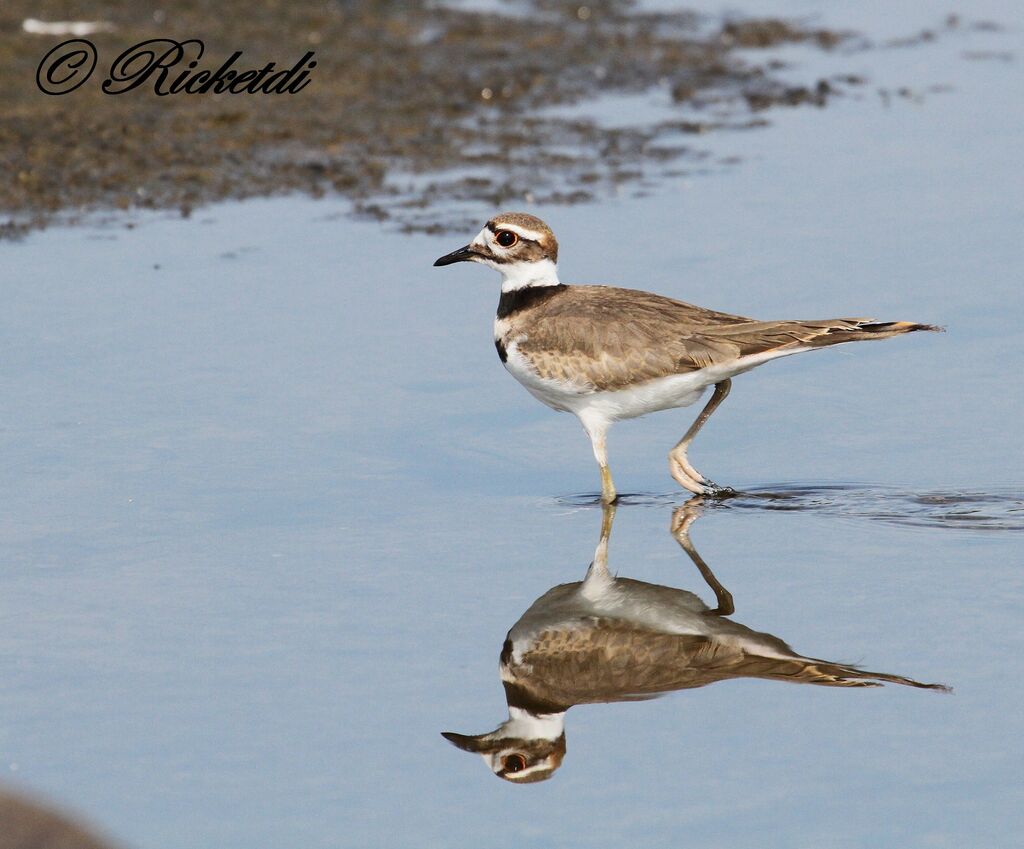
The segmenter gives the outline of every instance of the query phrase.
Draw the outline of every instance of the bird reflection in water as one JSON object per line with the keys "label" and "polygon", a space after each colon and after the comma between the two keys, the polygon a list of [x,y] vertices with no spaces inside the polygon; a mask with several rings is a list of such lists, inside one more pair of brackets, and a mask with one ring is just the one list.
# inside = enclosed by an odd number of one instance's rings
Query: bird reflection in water
{"label": "bird reflection in water", "polygon": [[756,678],[835,687],[875,687],[886,682],[933,690],[949,690],[945,685],[922,683],[903,676],[867,671],[851,666],[797,654],[782,639],[749,628],[728,618],[734,611],[733,600],[692,545],[688,530],[701,511],[699,497],[676,509],[671,531],[714,593],[717,605],[710,609],[696,594],[680,589],[612,576],[608,569],[608,546],[615,506],[605,507],[599,544],[584,581],[556,586],[537,599],[508,632],[500,657],[500,670],[510,717],[492,732],[473,736],[444,731],[443,736],[461,750],[478,753],[497,776],[518,784],[547,780],[561,766],[566,750],[564,715],[573,705],[642,700],[677,690],[695,688],[732,678]]}

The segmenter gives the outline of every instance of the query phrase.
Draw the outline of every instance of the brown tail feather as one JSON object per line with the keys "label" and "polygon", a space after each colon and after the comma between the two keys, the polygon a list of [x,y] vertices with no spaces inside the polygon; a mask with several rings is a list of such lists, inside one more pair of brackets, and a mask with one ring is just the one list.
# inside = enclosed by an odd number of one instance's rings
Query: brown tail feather
{"label": "brown tail feather", "polygon": [[917,331],[944,332],[944,328],[931,325],[901,321],[887,322],[878,322],[870,320],[856,319],[846,320],[829,327],[822,333],[803,343],[809,347],[822,347],[849,342],[882,339]]}
{"label": "brown tail feather", "polygon": [[947,693],[952,692],[952,688],[947,685],[939,683],[926,683],[898,675],[863,670],[857,667],[823,661],[815,661],[810,668],[832,678],[832,681],[814,681],[835,686],[880,686],[883,682],[903,685],[917,688],[934,690]]}
{"label": "brown tail feather", "polygon": [[770,660],[759,658],[761,668],[747,673],[753,676],[793,682],[839,687],[876,687],[886,683],[898,684],[917,688],[936,690],[942,692],[951,692],[951,688],[944,684],[936,683],[924,683],[902,676],[865,670],[858,667],[810,658],[795,657],[789,660],[781,659]]}

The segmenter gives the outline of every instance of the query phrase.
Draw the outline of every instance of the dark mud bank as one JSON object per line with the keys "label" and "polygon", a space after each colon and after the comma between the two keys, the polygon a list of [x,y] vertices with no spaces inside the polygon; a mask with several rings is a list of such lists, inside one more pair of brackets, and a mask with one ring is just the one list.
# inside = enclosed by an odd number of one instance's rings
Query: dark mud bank
{"label": "dark mud bank", "polygon": [[[763,111],[775,106],[820,105],[861,80],[855,77],[810,80],[794,85],[785,66],[764,49],[798,41],[826,51],[863,43],[853,35],[774,20],[710,20],[687,12],[645,13],[625,3],[509,2],[492,11],[452,9],[425,2],[301,3],[264,5],[257,16],[248,3],[187,1],[155,14],[125,0],[105,4],[101,30],[88,35],[100,56],[93,78],[71,94],[47,97],[35,85],[37,65],[49,48],[68,37],[25,32],[25,18],[58,21],[96,19],[82,4],[68,0],[12,0],[0,12],[0,62],[6,81],[0,89],[0,164],[11,178],[0,181],[0,228],[7,235],[103,209],[176,208],[186,213],[209,201],[300,191],[316,196],[334,192],[353,200],[356,214],[391,221],[405,229],[440,230],[467,225],[458,203],[580,202],[669,173],[683,157],[701,158],[687,138],[722,127],[743,128],[764,124]],[[238,67],[289,66],[310,50],[316,55],[309,85],[296,94],[179,94],[157,97],[151,84],[113,97],[100,89],[114,58],[131,45],[153,38],[204,40],[203,67],[215,68],[236,50],[244,52]],[[613,128],[554,110],[610,94],[636,93],[664,89],[680,107],[680,118],[651,125],[624,119]],[[442,214],[432,205],[438,200],[450,201]]]}

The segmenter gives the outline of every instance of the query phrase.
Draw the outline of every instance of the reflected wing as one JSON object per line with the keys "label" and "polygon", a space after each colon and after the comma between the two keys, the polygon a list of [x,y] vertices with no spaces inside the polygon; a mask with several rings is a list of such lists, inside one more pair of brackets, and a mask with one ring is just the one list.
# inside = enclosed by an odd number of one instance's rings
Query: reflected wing
{"label": "reflected wing", "polygon": [[[855,687],[879,686],[883,681],[917,687],[943,689],[941,685],[924,684],[904,677],[861,670],[856,667],[797,655],[782,641],[770,635],[750,631],[751,640],[722,639],[708,636],[668,634],[639,629],[621,620],[590,617],[580,619],[573,627],[554,629],[541,633],[510,672],[519,686],[526,687],[539,700],[565,705],[646,699],[675,690],[694,688],[730,678],[752,677],[826,686]],[[756,653],[759,645],[766,654]]]}
{"label": "reflected wing", "polygon": [[[565,705],[651,698],[667,691],[703,686],[719,677],[708,673],[708,664],[717,654],[713,640],[703,636],[667,634],[638,629],[622,620],[589,617],[581,619],[572,626],[549,630],[539,634],[511,671],[516,681],[544,700]],[[719,657],[713,662],[722,663],[725,658]]]}

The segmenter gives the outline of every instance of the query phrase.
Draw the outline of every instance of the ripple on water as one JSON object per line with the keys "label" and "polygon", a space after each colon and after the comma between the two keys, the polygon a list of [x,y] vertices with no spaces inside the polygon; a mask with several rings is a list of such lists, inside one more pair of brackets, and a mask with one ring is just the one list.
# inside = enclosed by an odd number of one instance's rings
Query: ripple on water
{"label": "ripple on water", "polygon": [[[794,484],[790,483],[758,487],[719,498],[692,498],[708,510],[815,511],[844,518],[876,520],[899,526],[951,528],[976,531],[1024,531],[1024,490],[1012,487],[981,489],[932,490],[917,492],[894,487],[860,484]],[[656,507],[678,505],[684,501],[680,493],[626,493],[621,495],[618,504]],[[595,493],[581,493],[556,498],[556,503],[576,507],[600,506],[600,495]]]}

